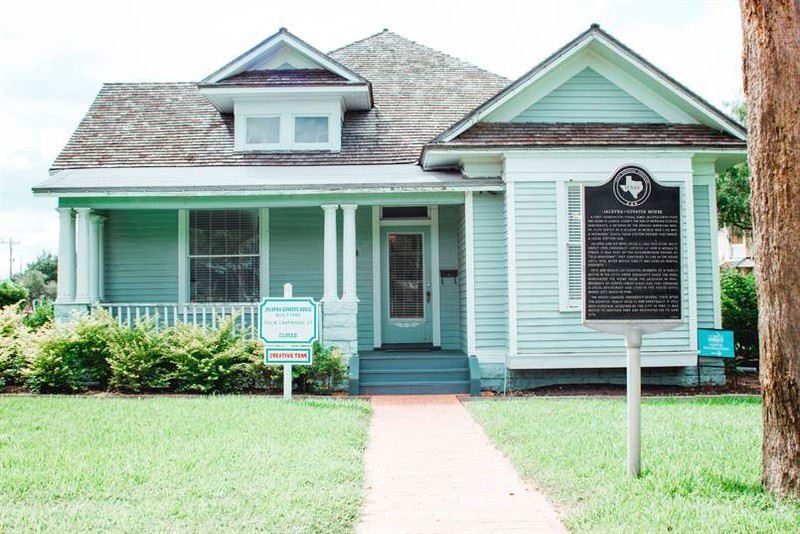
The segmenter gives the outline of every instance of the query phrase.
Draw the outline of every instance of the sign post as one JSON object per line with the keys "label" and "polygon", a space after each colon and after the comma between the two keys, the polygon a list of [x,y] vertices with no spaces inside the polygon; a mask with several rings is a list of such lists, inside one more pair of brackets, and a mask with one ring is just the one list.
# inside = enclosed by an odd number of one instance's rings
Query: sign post
{"label": "sign post", "polygon": [[596,186],[583,186],[582,194],[583,204],[583,325],[596,330],[624,336],[627,356],[627,471],[630,476],[638,477],[641,471],[640,442],[641,416],[641,352],[642,336],[671,329],[682,325],[680,188],[659,185],[642,166],[626,165],[617,170],[606,183]]}
{"label": "sign post", "polygon": [[284,298],[267,298],[262,301],[259,308],[259,339],[265,344],[265,365],[283,365],[283,397],[288,400],[292,398],[292,365],[312,365],[313,344],[319,337],[318,305],[312,298],[293,298],[292,284],[288,283],[284,285]]}

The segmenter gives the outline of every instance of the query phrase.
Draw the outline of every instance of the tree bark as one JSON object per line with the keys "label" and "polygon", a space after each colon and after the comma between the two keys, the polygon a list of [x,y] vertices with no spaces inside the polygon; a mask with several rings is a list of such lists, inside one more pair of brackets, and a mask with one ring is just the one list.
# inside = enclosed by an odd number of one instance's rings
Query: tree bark
{"label": "tree bark", "polygon": [[763,401],[763,465],[762,482],[767,489],[782,495],[800,497],[800,0],[740,0],[743,28],[743,65],[747,115],[753,227],[755,240],[756,278],[758,288],[761,374]]}

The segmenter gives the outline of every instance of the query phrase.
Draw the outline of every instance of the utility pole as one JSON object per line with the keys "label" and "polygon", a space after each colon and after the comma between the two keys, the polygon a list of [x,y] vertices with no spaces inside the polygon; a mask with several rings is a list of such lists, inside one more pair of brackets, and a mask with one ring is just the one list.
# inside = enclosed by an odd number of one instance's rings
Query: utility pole
{"label": "utility pole", "polygon": [[9,279],[11,279],[13,274],[13,246],[21,244],[21,241],[15,240],[11,237],[6,240],[0,240],[0,244],[7,244],[9,248]]}

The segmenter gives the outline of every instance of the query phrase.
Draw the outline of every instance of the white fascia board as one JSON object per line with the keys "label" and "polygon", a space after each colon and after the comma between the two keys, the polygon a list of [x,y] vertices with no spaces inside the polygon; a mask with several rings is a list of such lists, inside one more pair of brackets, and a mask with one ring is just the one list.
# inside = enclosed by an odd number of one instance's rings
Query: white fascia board
{"label": "white fascia board", "polygon": [[328,99],[335,97],[341,99],[343,107],[348,110],[371,110],[370,89],[368,85],[342,85],[338,86],[308,87],[309,86],[296,87],[199,87],[200,92],[221,112],[230,113],[234,108],[234,101],[263,101],[267,99],[306,100],[318,98]]}
{"label": "white fascia board", "polygon": [[250,66],[258,62],[261,57],[267,54],[273,49],[284,44],[296,50],[324,68],[350,81],[359,82],[366,82],[364,79],[322,53],[312,48],[286,31],[282,30],[232,62],[211,74],[199,83],[206,84],[215,83],[245,70]]}
{"label": "white fascia board", "polygon": [[196,167],[79,169],[59,171],[33,189],[36,196],[82,197],[95,196],[212,196],[260,194],[278,194],[361,193],[485,190],[503,190],[500,180],[482,179],[468,180],[455,173],[425,172],[417,165],[343,165],[339,166],[295,167]]}
{"label": "white fascia board", "polygon": [[480,157],[484,162],[497,161],[504,161],[516,158],[523,159],[532,155],[548,154],[548,156],[563,155],[572,156],[586,154],[618,152],[622,153],[641,152],[651,154],[678,155],[689,156],[696,155],[727,156],[734,164],[746,160],[747,150],[736,148],[712,148],[678,147],[672,148],[656,147],[621,147],[617,146],[599,147],[561,146],[563,147],[511,147],[490,149],[478,148],[474,149],[466,148],[442,148],[430,147],[426,148],[421,159],[422,168],[428,171],[434,171],[438,169],[461,168],[463,161],[469,159],[476,162]]}

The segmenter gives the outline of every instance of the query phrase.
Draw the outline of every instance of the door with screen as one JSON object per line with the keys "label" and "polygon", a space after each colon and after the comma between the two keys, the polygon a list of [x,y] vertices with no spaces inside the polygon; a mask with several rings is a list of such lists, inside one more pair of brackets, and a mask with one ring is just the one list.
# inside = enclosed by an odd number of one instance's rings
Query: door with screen
{"label": "door with screen", "polygon": [[387,345],[396,344],[425,344],[431,342],[431,291],[429,267],[430,227],[418,226],[390,227],[382,227],[381,245],[382,253],[382,342]]}

